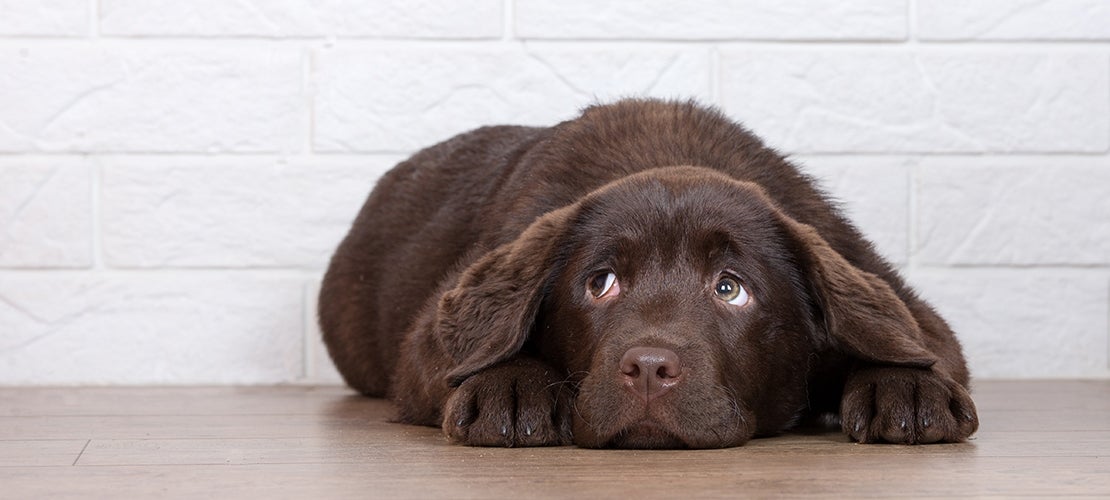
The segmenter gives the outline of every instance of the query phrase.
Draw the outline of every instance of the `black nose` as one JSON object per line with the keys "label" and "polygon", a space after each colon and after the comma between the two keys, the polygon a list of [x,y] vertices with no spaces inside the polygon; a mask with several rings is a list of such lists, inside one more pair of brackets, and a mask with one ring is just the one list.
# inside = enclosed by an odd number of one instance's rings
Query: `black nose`
{"label": "black nose", "polygon": [[633,347],[624,354],[620,362],[620,370],[623,375],[623,381],[628,388],[646,401],[650,401],[664,393],[679,383],[682,372],[680,360],[677,354],[668,349],[651,347]]}

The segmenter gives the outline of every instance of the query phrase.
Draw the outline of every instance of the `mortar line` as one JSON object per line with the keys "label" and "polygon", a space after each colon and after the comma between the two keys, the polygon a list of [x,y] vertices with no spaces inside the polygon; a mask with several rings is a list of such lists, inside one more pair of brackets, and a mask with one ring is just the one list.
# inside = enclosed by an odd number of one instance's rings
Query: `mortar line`
{"label": "mortar line", "polygon": [[92,259],[92,270],[101,271],[106,268],[104,254],[103,230],[104,226],[103,219],[103,167],[99,158],[91,158],[90,191],[91,245]]}
{"label": "mortar line", "polygon": [[[188,35],[130,35],[102,34],[97,20],[89,20],[89,26],[96,24],[95,37],[102,46],[108,48],[129,47],[137,43],[156,48],[237,50],[228,48],[229,42],[236,42],[238,48],[297,46],[307,43],[341,41],[345,49],[362,50],[385,50],[401,48],[458,51],[463,50],[488,50],[504,47],[506,41],[528,42],[539,47],[586,48],[597,50],[624,50],[642,47],[676,47],[689,48],[712,44],[725,48],[742,48],[746,50],[771,50],[813,52],[856,52],[865,51],[903,53],[916,52],[943,54],[1007,54],[1020,53],[1043,54],[1077,54],[1104,55],[1109,39],[1073,40],[1050,39],[1040,40],[972,40],[960,41],[904,39],[812,39],[666,38],[522,38],[514,33],[496,38],[451,37],[427,38],[395,36],[291,36],[277,38],[267,35],[212,36]],[[31,41],[46,46],[84,46],[88,40],[69,36],[47,35],[2,35],[0,45],[20,47]],[[461,43],[466,49],[458,48]]]}
{"label": "mortar line", "polygon": [[301,65],[302,75],[301,84],[305,109],[303,118],[301,133],[305,135],[301,145],[301,154],[310,156],[314,155],[315,123],[315,112],[316,90],[314,82],[315,78],[315,49],[310,45],[302,46],[302,61]]}
{"label": "mortar line", "polygon": [[917,0],[908,0],[906,8],[907,8],[906,26],[907,32],[906,45],[917,45],[918,38],[917,9]]}
{"label": "mortar line", "polygon": [[504,42],[509,42],[515,40],[514,21],[515,17],[514,0],[504,0],[502,6],[503,6],[502,17],[502,35],[501,40]]}
{"label": "mortar line", "polygon": [[919,229],[920,222],[919,209],[919,179],[921,166],[919,161],[913,161],[909,170],[908,194],[907,227],[907,267],[911,274],[918,269]]}
{"label": "mortar line", "polygon": [[100,21],[100,5],[99,0],[89,0],[88,36],[91,38],[100,38],[99,19]]}

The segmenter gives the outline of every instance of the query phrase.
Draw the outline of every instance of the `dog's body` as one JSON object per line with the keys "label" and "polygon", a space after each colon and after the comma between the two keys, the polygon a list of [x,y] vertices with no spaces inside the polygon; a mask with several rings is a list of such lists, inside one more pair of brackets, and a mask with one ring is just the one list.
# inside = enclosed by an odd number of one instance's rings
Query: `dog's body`
{"label": "dog's body", "polygon": [[492,127],[479,129],[421,151],[389,172],[376,187],[331,262],[320,295],[319,318],[331,356],[348,383],[363,394],[393,398],[405,423],[441,426],[450,439],[467,444],[517,446],[577,443],[589,447],[723,447],[789,428],[805,415],[839,414],[844,429],[854,440],[917,443],[963,440],[977,429],[977,416],[967,392],[968,375],[959,344],[943,320],[911,291],[806,177],[753,136],[715,112],[690,104],[644,100],[628,100],[588,109],[578,118],[550,128]]}

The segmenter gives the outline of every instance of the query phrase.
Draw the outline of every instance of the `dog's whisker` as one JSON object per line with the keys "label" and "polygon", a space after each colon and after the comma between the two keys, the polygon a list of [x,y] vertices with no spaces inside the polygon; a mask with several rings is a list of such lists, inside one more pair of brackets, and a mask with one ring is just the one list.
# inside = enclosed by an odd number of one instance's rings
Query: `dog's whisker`
{"label": "dog's whisker", "polygon": [[584,416],[581,412],[579,408],[577,398],[572,399],[572,409],[577,416],[588,426],[593,426],[589,419]]}

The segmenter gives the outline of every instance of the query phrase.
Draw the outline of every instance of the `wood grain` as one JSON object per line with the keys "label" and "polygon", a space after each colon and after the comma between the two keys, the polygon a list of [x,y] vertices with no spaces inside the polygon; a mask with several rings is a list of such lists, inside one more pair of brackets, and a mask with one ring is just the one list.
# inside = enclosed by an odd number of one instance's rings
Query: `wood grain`
{"label": "wood grain", "polygon": [[994,381],[976,383],[975,396],[981,412],[982,430],[968,443],[922,446],[857,445],[837,432],[807,431],[757,440],[737,449],[684,451],[583,450],[572,447],[511,449],[471,448],[447,444],[437,429],[391,424],[392,406],[384,401],[358,397],[339,387],[168,388],[0,388],[0,480],[5,498],[132,496],[148,497],[265,496],[280,498],[475,498],[508,497],[547,498],[801,496],[871,497],[964,496],[1110,496],[1110,381]]}

